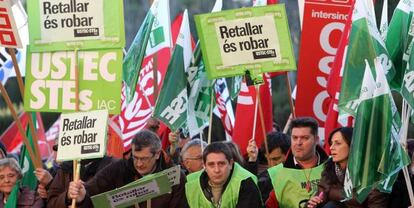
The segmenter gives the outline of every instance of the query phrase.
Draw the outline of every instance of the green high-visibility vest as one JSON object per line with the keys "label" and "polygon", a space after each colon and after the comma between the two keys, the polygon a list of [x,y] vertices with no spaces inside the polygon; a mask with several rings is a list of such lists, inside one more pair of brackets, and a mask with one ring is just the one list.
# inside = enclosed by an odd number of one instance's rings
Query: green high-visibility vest
{"label": "green high-visibility vest", "polygon": [[[305,207],[306,202],[315,194],[318,189],[318,184],[320,180],[322,172],[324,168],[324,163],[320,165],[310,169],[297,169],[287,168],[283,167],[283,164],[280,164],[274,167],[268,169],[268,170],[276,196],[279,206],[285,208],[298,208]],[[310,191],[307,190],[307,184],[308,180],[310,183]]]}
{"label": "green high-visibility vest", "polygon": [[[224,191],[221,197],[221,208],[231,208],[236,207],[238,201],[239,193],[241,182],[249,177],[253,179],[257,185],[257,177],[248,171],[243,168],[237,163],[235,161],[234,165],[234,169],[231,178]],[[202,190],[200,182],[200,178],[204,170],[202,170],[191,174],[187,176],[187,181],[185,187],[186,196],[188,203],[191,208],[214,208],[213,203],[207,199]]]}

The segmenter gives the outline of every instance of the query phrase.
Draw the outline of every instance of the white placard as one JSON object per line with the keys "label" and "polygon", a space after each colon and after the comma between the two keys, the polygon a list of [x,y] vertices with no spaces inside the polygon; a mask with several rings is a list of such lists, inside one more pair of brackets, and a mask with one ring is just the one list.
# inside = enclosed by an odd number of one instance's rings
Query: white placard
{"label": "white placard", "polygon": [[100,158],[104,156],[106,151],[106,143],[108,112],[107,110],[98,110],[96,111],[62,114],[59,126],[59,139],[57,157],[57,161],[63,161],[96,158]]}

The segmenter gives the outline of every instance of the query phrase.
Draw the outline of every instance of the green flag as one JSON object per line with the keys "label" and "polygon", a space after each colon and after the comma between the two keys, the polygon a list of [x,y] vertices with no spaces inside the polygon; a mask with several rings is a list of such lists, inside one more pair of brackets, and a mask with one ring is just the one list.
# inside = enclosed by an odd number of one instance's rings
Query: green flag
{"label": "green flag", "polygon": [[208,80],[207,75],[204,64],[201,58],[201,49],[199,44],[197,44],[194,54],[194,61],[188,71],[188,87],[189,91],[188,104],[188,112],[187,110],[188,118],[188,122],[187,122],[190,135],[192,137],[200,133],[205,127],[209,125],[209,117],[211,106],[212,86],[212,82]]}
{"label": "green flag", "polygon": [[[37,179],[34,173],[35,168],[27,150],[26,146],[23,143],[21,150],[21,152],[19,160],[19,164],[22,170],[22,173],[23,177],[21,180],[22,185],[27,186],[32,190],[35,190],[37,185]],[[32,149],[34,149],[33,145],[33,137],[31,133],[30,132],[29,128],[27,128],[26,134],[32,147]],[[35,125],[36,125],[36,113],[31,113],[31,116]]]}
{"label": "green flag", "polygon": [[[143,60],[150,35],[151,30],[155,17],[153,13],[152,6],[150,10],[147,14],[144,20],[129,49],[124,59],[123,64],[123,79],[125,83],[126,89],[126,97],[127,103],[131,101],[134,95],[137,82]],[[156,0],[153,5],[158,1]]]}
{"label": "green flag", "polygon": [[396,74],[390,83],[391,88],[396,89],[400,89],[403,80],[404,73],[409,55],[410,50],[408,50],[411,41],[413,37],[412,32],[412,23],[413,8],[414,4],[410,1],[401,0],[395,9],[391,20],[389,26],[385,42],[390,57],[394,65],[396,72]]}
{"label": "green flag", "polygon": [[4,204],[4,208],[16,208],[17,206],[18,194],[20,185],[20,181],[17,181],[12,190],[9,196],[5,205]]}
{"label": "green flag", "polygon": [[405,166],[409,164],[409,160],[408,156],[399,143],[399,132],[401,127],[400,118],[398,112],[391,94],[390,89],[379,59],[375,61],[375,70],[376,78],[375,80],[368,60],[366,60],[364,75],[362,82],[355,121],[355,125],[352,142],[349,155],[346,175],[344,185],[345,194],[347,198],[352,198],[352,190],[356,191],[356,199],[360,202],[364,201],[372,189],[376,188],[382,191],[390,192],[393,184],[399,171]]}
{"label": "green flag", "polygon": [[365,1],[356,1],[352,19],[352,26],[344,69],[339,106],[340,110],[349,113],[355,117],[355,128],[348,161],[348,167],[344,184],[344,188],[347,198],[352,197],[353,190],[356,191],[356,197],[358,201],[363,201],[372,189],[376,188],[382,191],[390,191],[395,180],[397,172],[409,162],[406,154],[399,144],[400,118],[390,93],[389,81],[394,77],[395,73],[394,67],[388,57],[388,53],[376,27],[374,16],[367,6]]}
{"label": "green flag", "polygon": [[191,37],[188,19],[188,15],[187,10],[185,10],[180,30],[173,53],[172,57],[169,63],[162,88],[154,111],[154,116],[163,121],[173,132],[185,124],[187,119],[187,104],[188,100],[187,87],[187,78],[186,73],[190,65],[192,57],[191,41]]}
{"label": "green flag", "polygon": [[356,1],[352,17],[352,24],[344,68],[340,97],[338,106],[339,106],[341,114],[348,113],[355,116],[361,89],[362,80],[364,75],[365,61],[367,60],[372,67],[374,64],[374,60],[379,59],[386,74],[387,80],[391,80],[395,74],[395,70],[386,50],[385,44],[380,35],[375,23],[375,18],[366,5],[366,1]]}

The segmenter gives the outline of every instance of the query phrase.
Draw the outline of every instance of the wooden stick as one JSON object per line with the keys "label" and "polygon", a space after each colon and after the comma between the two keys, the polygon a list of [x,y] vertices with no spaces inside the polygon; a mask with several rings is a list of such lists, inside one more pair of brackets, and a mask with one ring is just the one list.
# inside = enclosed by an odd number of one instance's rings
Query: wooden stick
{"label": "wooden stick", "polygon": [[151,208],[151,199],[148,199],[147,202],[147,207],[146,205],[147,208]]}
{"label": "wooden stick", "polygon": [[259,85],[255,85],[256,95],[255,105],[254,120],[253,127],[252,136],[251,138],[255,139],[256,129],[257,118],[258,104],[259,104],[258,99],[260,98]]}
{"label": "wooden stick", "polygon": [[[75,182],[79,181],[80,175],[80,159],[79,161],[75,160],[73,160],[73,172],[74,180]],[[76,208],[76,199],[72,199],[72,203],[71,207],[74,208]]]}
{"label": "wooden stick", "polygon": [[[11,56],[14,68],[16,75],[17,80],[22,99],[24,99],[24,87],[23,80],[21,75],[19,66],[17,60],[15,52],[13,48],[7,48],[8,51]],[[28,122],[30,131],[31,135],[32,133],[33,148],[34,146],[33,152],[34,150],[35,157],[37,157],[36,161],[40,161],[40,152],[38,146],[38,139],[37,134],[32,117],[33,116],[29,116]],[[32,148],[32,146],[30,145],[31,147],[29,148]]]}
{"label": "wooden stick", "polygon": [[292,93],[289,76],[288,77],[288,72],[285,72],[286,88],[287,86],[288,93],[289,103],[291,110],[291,111],[293,118],[297,118],[296,117],[293,101],[291,93],[292,95]]}
{"label": "wooden stick", "polygon": [[79,111],[79,76],[78,59],[78,48],[76,48],[74,52],[75,54],[75,110],[76,112]]}
{"label": "wooden stick", "polygon": [[209,125],[208,138],[208,144],[211,144],[212,125],[213,109],[213,103],[215,95],[214,92],[214,85],[213,83],[211,90],[212,95],[211,93],[210,111]]}
{"label": "wooden stick", "polygon": [[[75,111],[78,112],[79,110],[79,77],[78,58],[78,49],[77,47],[74,51],[75,55]],[[79,161],[75,160],[73,160],[73,172],[74,180],[76,183],[79,179],[80,171],[80,159]],[[71,207],[74,208],[76,208],[76,199],[72,199],[72,203]]]}
{"label": "wooden stick", "polygon": [[37,168],[42,168],[41,162],[34,152],[30,143],[22,126],[20,119],[19,119],[15,110],[8,94],[2,83],[0,81],[0,91],[6,103],[9,108],[14,119],[15,120],[19,131],[23,137],[23,141],[26,146],[30,157],[33,162],[34,166]]}
{"label": "wooden stick", "polygon": [[264,138],[263,139],[265,146],[265,152],[268,157],[269,153],[269,150],[267,141],[267,137],[266,133],[264,117],[263,112],[260,96],[259,90],[258,92],[257,90],[258,96],[259,113],[259,115],[260,119],[262,128],[263,136]]}
{"label": "wooden stick", "polygon": [[19,88],[22,98],[23,100],[24,98],[24,87],[23,80],[21,75],[19,66],[17,60],[15,52],[13,48],[7,48],[8,51],[11,56],[14,68],[16,75],[17,80]]}

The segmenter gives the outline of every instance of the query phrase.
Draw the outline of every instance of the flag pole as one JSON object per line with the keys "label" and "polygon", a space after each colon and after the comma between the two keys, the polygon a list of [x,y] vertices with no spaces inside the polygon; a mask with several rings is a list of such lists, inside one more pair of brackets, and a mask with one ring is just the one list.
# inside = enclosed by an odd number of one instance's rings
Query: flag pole
{"label": "flag pole", "polygon": [[[403,131],[401,135],[400,142],[406,151],[407,149],[407,141],[408,125],[411,113],[412,110],[404,98],[402,105],[402,131]],[[414,196],[413,189],[411,184],[411,180],[409,174],[407,166],[404,166],[403,171],[404,177],[405,179],[411,206],[414,205]]]}
{"label": "flag pole", "polygon": [[[158,53],[157,51],[154,55],[153,62],[153,85],[154,91],[153,96],[154,96],[153,100],[156,101],[158,97]],[[154,103],[156,103],[155,101]]]}
{"label": "flag pole", "polygon": [[15,110],[8,94],[5,88],[2,83],[1,81],[0,83],[0,91],[5,101],[11,112],[12,116],[16,122],[17,126],[19,131],[23,137],[23,141],[26,146],[29,153],[29,155],[34,164],[36,168],[40,168],[42,167],[41,163],[39,159],[34,152],[30,143],[23,128],[20,120],[17,115],[16,110]]}
{"label": "flag pole", "polygon": [[[17,60],[14,48],[7,48],[8,52],[10,55],[11,56],[17,80],[22,99],[24,99],[24,87],[23,80],[21,75],[19,66]],[[40,152],[38,148],[38,138],[33,121],[31,115],[28,120],[30,132],[32,135],[32,137],[34,149],[33,148],[36,157],[40,159]]]}
{"label": "flag pole", "polygon": [[[75,111],[78,112],[79,110],[79,76],[78,57],[78,48],[75,48],[74,52],[75,54]],[[73,160],[73,178],[75,182],[79,181],[80,175],[80,159],[78,160]],[[76,199],[72,199],[72,201],[71,208],[76,208]]]}
{"label": "flag pole", "polygon": [[213,109],[214,93],[214,89],[215,88],[211,87],[211,95],[210,110],[209,126],[208,135],[208,144],[211,144],[211,139],[212,125]]}

